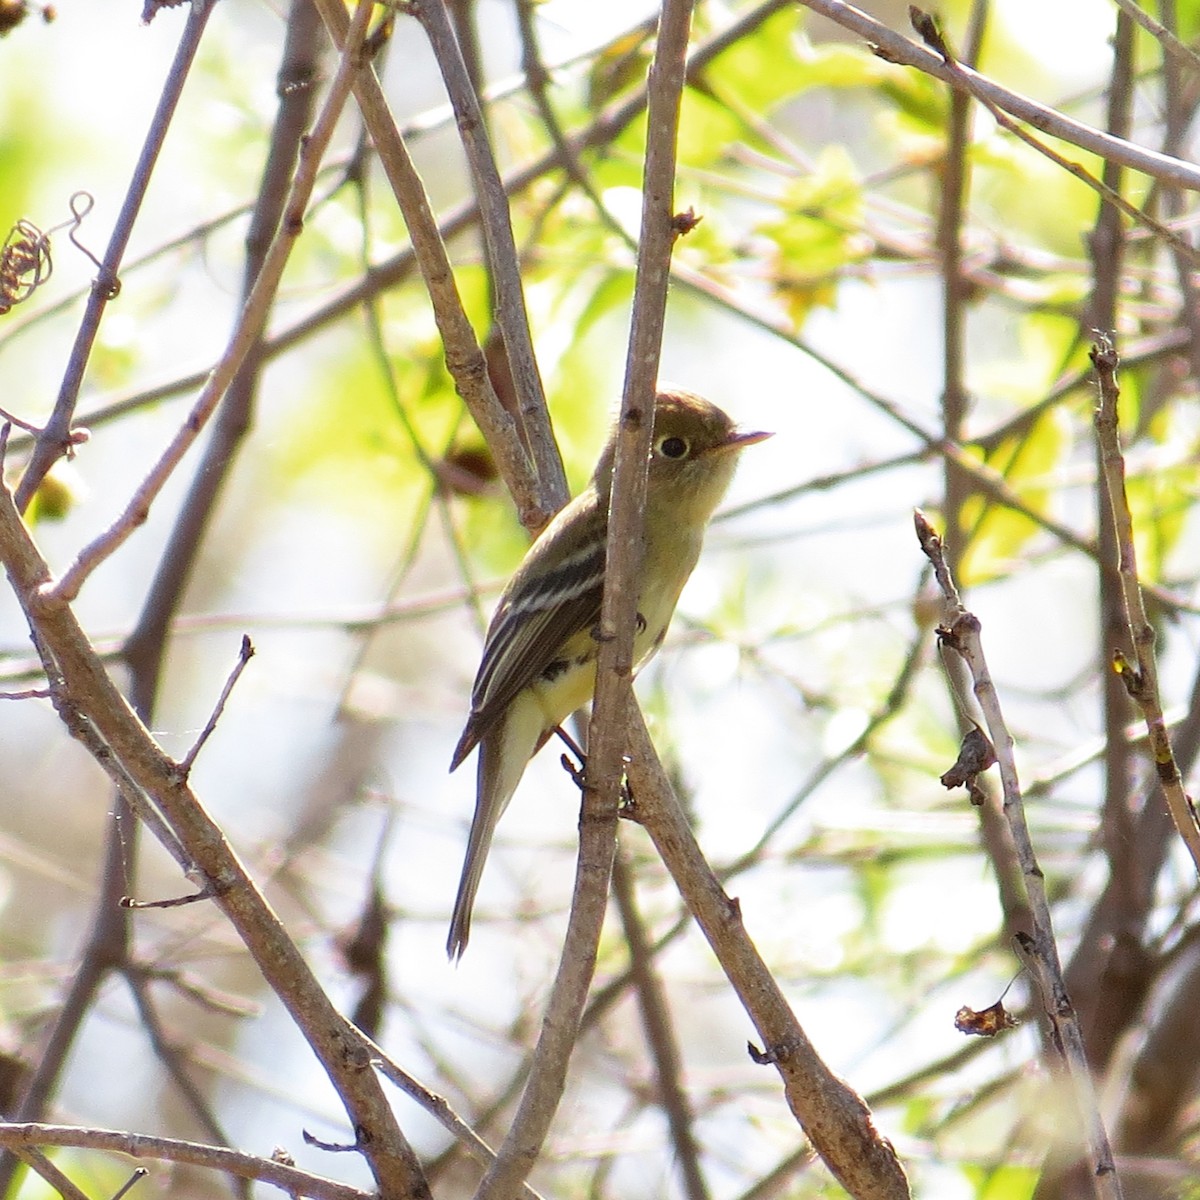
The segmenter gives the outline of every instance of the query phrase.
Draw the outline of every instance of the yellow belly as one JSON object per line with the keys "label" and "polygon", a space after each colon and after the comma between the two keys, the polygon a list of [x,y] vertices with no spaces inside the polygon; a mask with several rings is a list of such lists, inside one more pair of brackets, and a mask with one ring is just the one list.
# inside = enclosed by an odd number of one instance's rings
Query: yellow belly
{"label": "yellow belly", "polygon": [[[565,665],[551,677],[543,675],[532,686],[545,720],[545,730],[549,731],[594,697],[598,645],[591,629],[577,634],[567,642],[557,660]],[[652,656],[661,643],[674,612],[682,586],[690,572],[690,566],[676,587],[651,587],[649,596],[639,596],[638,611],[639,618],[633,646],[633,661],[635,672]]]}

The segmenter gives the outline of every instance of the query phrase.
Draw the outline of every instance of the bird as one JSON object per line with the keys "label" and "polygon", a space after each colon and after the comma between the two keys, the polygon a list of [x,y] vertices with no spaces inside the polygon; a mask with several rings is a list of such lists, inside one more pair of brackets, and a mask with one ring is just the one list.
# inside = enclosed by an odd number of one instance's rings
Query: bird
{"label": "bird", "polygon": [[[472,690],[470,712],[449,767],[454,772],[478,746],[476,805],[447,941],[447,957],[457,962],[468,944],[474,902],[497,823],[508,806],[529,761],[567,716],[590,700],[595,687],[599,621],[604,580],[608,516],[617,434],[615,429],[604,447],[589,485],[551,520],[534,542],[504,590],[485,635],[481,661]],[[698,559],[706,527],[732,479],[740,452],[772,434],[739,430],[725,411],[693,392],[671,386],[656,393],[648,474],[633,660],[637,668],[660,647],[681,592]]]}

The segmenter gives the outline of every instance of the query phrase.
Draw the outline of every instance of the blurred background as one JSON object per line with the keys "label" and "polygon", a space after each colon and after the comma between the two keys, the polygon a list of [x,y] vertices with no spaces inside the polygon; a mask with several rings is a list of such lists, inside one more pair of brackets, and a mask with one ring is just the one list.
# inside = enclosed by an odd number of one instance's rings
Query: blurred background
{"label": "blurred background", "polygon": [[[874,56],[861,41],[800,7],[705,3],[696,10],[695,50],[729,40],[690,80],[675,204],[703,221],[678,244],[661,377],[706,394],[747,426],[777,435],[748,452],[660,654],[637,683],[659,749],[692,813],[699,840],[819,1052],[874,1105],[881,1130],[895,1142],[919,1196],[1014,1197],[1071,1193],[1051,1164],[1070,1163],[1075,1115],[1061,1106],[1043,1059],[1038,1000],[1010,943],[1016,915],[993,822],[938,778],[954,762],[966,695],[954,697],[934,641],[941,612],[912,532],[912,509],[923,507],[947,536],[985,644],[1030,795],[1029,817],[1085,1024],[1119,994],[1093,1065],[1128,1179],[1161,1196],[1191,1178],[1196,1060],[1190,1033],[1150,1049],[1194,989],[1192,918],[1196,879],[1181,846],[1158,834],[1141,905],[1120,910],[1121,944],[1137,948],[1137,971],[1109,976],[1096,964],[1114,945],[1093,928],[1116,859],[1140,856],[1161,797],[1144,783],[1133,711],[1105,699],[1093,397],[1086,356],[1094,329],[1112,329],[1125,356],[1122,412],[1143,580],[1160,586],[1153,604],[1166,705],[1186,722],[1196,667],[1197,433],[1191,264],[1130,223],[1120,271],[1091,255],[1097,193],[975,108],[956,119],[943,84]],[[528,545],[481,440],[455,395],[420,278],[396,266],[408,243],[394,200],[349,109],[325,165],[273,313],[247,437],[239,444],[172,616],[151,726],[162,747],[182,758],[208,720],[245,632],[257,651],[196,763],[191,781],[342,1006],[408,1070],[498,1141],[510,1112],[561,946],[577,847],[578,793],[550,748],[529,769],[488,863],[469,951],[456,968],[442,949],[474,797],[474,765],[446,774],[497,591]],[[57,570],[112,521],[185,415],[238,312],[250,209],[258,196],[275,118],[281,50],[298,17],[284,5],[225,0],[210,18],[121,270],[80,394],[78,421],[92,432],[41,488],[31,517],[41,550]],[[543,161],[511,198],[527,303],[559,445],[574,489],[583,486],[619,397],[633,283],[645,122],[631,98],[644,86],[655,9],[637,1],[552,0],[519,12],[500,0],[457,5],[462,40],[488,102],[488,125],[506,173]],[[305,1147],[300,1130],[346,1141],[343,1113],[325,1077],[216,910],[204,906],[138,912],[132,960],[103,980],[65,1063],[47,1119],[211,1140],[267,1156],[282,1145],[298,1163],[365,1185],[351,1158]],[[34,8],[0,42],[0,230],[24,218],[45,232],[71,218],[72,195],[95,201],[73,236],[102,255],[187,16],[172,9],[143,24],[133,6],[62,1],[50,21]],[[96,910],[110,812],[107,780],[42,699],[0,705],[0,1020],[14,1083],[10,1105],[63,999]],[[783,1102],[777,1078],[746,1055],[752,1031],[640,828],[625,824],[620,839],[625,867],[669,998],[709,1195],[764,1198],[831,1194]],[[1115,61],[1127,84],[1132,141],[1189,158],[1197,77],[1107,0],[944,4],[949,41],[1000,84],[1102,127]],[[692,1197],[668,1143],[652,1052],[628,980],[626,935],[614,909],[567,1100],[532,1182],[548,1196]],[[0,406],[36,425],[51,411],[95,268],[62,230],[52,233],[53,275],[0,319]],[[377,67],[435,209],[442,219],[473,197],[436,63],[418,23],[402,15]],[[137,534],[88,581],[76,610],[117,676],[201,458],[194,450]],[[426,1160],[438,1195],[469,1194],[478,1173],[425,1112],[396,1099],[406,1133]],[[491,331],[489,282],[469,221],[449,239],[460,290],[484,342]],[[29,635],[10,594],[0,594],[0,670],[9,691],[37,685]],[[630,120],[577,155],[583,178],[544,164],[556,138],[632,103]],[[1118,181],[1133,201],[1192,237],[1191,202],[1140,176]],[[137,852],[136,897],[151,901],[189,890],[171,860],[151,843]],[[953,1027],[959,1006],[1006,1003],[1022,1024],[995,1040],[967,1039]],[[226,1180],[158,1167],[140,1186],[177,1196],[225,1195]],[[113,1190],[127,1169],[96,1154],[65,1154],[74,1178]],[[382,918],[356,974],[346,941],[374,902]],[[1156,13],[1187,43],[1198,30],[1192,0],[1164,3]],[[1107,271],[1117,275],[1114,319],[1098,320],[1092,300]],[[904,5],[866,4],[878,21],[909,31]],[[525,70],[540,61],[551,128]],[[334,64],[318,21],[319,78]],[[1055,143],[1098,176],[1093,156]],[[1168,1088],[1150,1068],[1179,1065]]]}

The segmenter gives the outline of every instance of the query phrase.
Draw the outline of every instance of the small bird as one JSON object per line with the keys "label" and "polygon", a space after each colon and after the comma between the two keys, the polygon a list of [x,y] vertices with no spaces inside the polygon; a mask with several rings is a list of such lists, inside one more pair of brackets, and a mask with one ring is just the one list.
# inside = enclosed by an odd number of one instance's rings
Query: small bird
{"label": "small bird", "polygon": [[[495,829],[531,758],[566,717],[594,696],[609,509],[616,444],[615,431],[603,450],[589,486],[559,512],[536,539],[504,591],[487,632],[481,662],[472,691],[471,712],[450,764],[452,772],[479,746],[476,806],[447,943],[449,958],[460,958],[468,942],[473,904]],[[646,661],[661,644],[680,594],[697,561],[706,526],[732,479],[739,451],[772,435],[738,430],[724,411],[694,393],[672,388],[657,393],[647,484],[643,550],[633,657],[636,666]]]}

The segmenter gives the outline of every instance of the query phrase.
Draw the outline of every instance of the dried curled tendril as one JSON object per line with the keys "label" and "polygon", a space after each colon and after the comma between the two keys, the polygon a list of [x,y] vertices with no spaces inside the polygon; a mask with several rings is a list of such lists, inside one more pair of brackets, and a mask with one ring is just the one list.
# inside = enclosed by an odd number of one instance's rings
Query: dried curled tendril
{"label": "dried curled tendril", "polygon": [[[95,203],[93,197],[84,190],[72,195],[69,203],[72,217],[44,233],[30,221],[21,219],[12,227],[0,251],[0,315],[7,313],[16,305],[26,300],[51,277],[53,266],[50,237],[58,231],[68,227],[71,242],[103,272],[103,266],[93,253],[77,239],[76,233]],[[111,294],[115,295],[120,286],[114,283]]]}
{"label": "dried curled tendril", "polygon": [[30,222],[22,219],[13,226],[0,252],[0,315],[4,314],[17,304],[29,298],[52,274],[52,265],[49,238]]}

